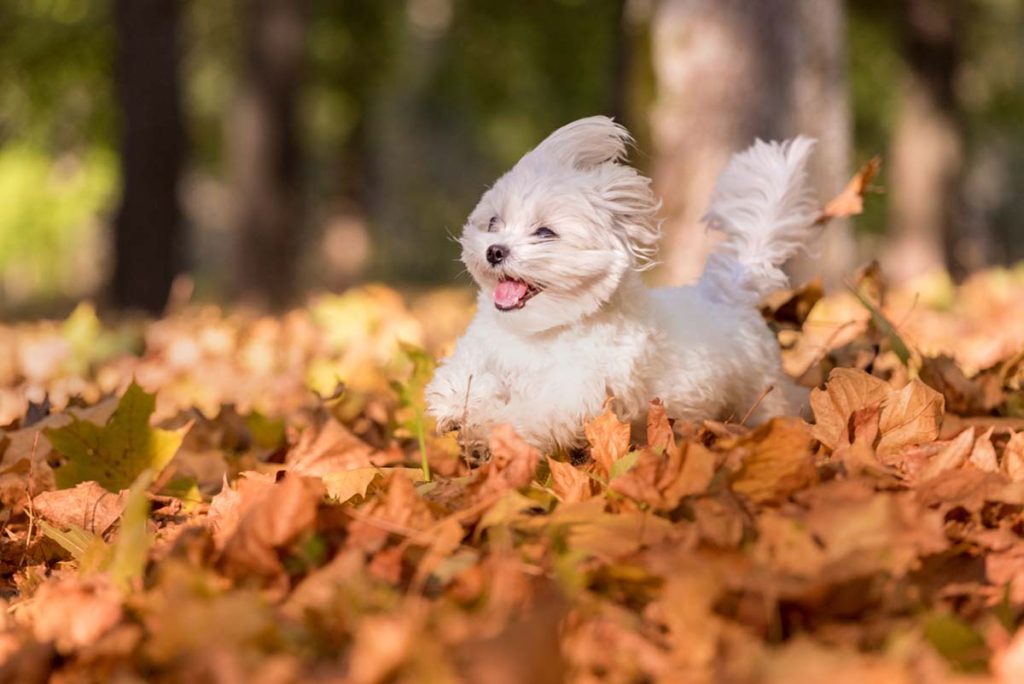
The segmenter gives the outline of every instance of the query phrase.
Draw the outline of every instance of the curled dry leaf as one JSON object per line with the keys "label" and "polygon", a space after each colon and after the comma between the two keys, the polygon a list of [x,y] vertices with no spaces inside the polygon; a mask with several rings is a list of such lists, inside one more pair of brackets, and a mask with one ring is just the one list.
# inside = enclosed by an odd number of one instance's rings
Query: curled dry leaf
{"label": "curled dry leaf", "polygon": [[1012,434],[1004,449],[1002,464],[1002,470],[1011,481],[1016,482],[1024,481],[1024,431],[1020,431]]}
{"label": "curled dry leaf", "polygon": [[609,405],[601,416],[589,422],[585,427],[586,438],[591,446],[591,455],[606,477],[610,477],[614,464],[629,452],[630,434],[630,428],[629,424],[621,422],[612,410]]}
{"label": "curled dry leaf", "polygon": [[527,486],[532,480],[540,461],[540,453],[526,442],[508,425],[499,425],[492,430],[489,442],[491,460],[478,470],[475,481],[471,487],[475,501],[495,497],[507,490]]}
{"label": "curled dry leaf", "polygon": [[570,464],[546,457],[552,478],[552,488],[560,500],[566,503],[572,503],[585,500],[591,496],[591,479],[586,473]]}
{"label": "curled dry leaf", "polygon": [[51,579],[40,586],[26,610],[18,613],[19,618],[31,625],[35,638],[41,641],[55,641],[59,652],[68,653],[77,648],[92,644],[121,621],[123,614],[122,597],[120,593],[107,577],[101,575],[88,578],[69,576]]}
{"label": "curled dry leaf", "polygon": [[815,389],[810,396],[815,423],[812,429],[814,437],[833,450],[842,445],[852,443],[849,423],[856,412],[873,407],[881,407],[879,422],[880,435],[876,448],[880,453],[893,452],[903,447],[933,440],[938,437],[943,416],[944,404],[942,395],[915,379],[898,391],[883,381],[862,371],[838,368],[832,371],[824,389]]}
{"label": "curled dry leaf", "polygon": [[864,195],[870,188],[870,184],[881,168],[882,160],[880,156],[875,156],[862,166],[841,192],[827,203],[821,215],[817,220],[818,224],[823,224],[834,218],[845,218],[861,214],[863,210],[863,201]]}
{"label": "curled dry leaf", "polygon": [[684,497],[704,492],[713,480],[717,462],[716,456],[699,442],[691,441],[685,443],[681,448],[674,445],[667,453],[657,453],[648,448],[640,452],[635,465],[626,473],[614,479],[610,485],[611,490],[648,505],[657,510],[674,510]]}
{"label": "curled dry leaf", "polygon": [[379,466],[391,461],[394,455],[389,458],[385,457],[355,435],[343,425],[333,418],[328,418],[321,426],[307,428],[300,436],[298,441],[287,453],[285,463],[287,468],[299,474],[311,476],[322,476],[328,473]]}
{"label": "curled dry leaf", "polygon": [[274,579],[285,571],[276,551],[295,540],[299,535],[312,529],[315,524],[317,507],[324,494],[323,485],[317,480],[288,473],[280,482],[246,489],[239,497],[237,525],[224,541],[222,561],[228,574],[238,577],[246,575]]}
{"label": "curled dry leaf", "polygon": [[732,490],[757,504],[779,503],[795,492],[805,488],[817,481],[817,472],[813,462],[812,435],[799,419],[777,418],[738,441],[733,450],[741,454],[741,467],[732,477]]}
{"label": "curled dry leaf", "polygon": [[38,495],[32,500],[34,513],[63,530],[75,525],[89,532],[102,535],[119,517],[124,510],[126,490],[114,494],[99,486],[96,482],[88,481],[69,489],[45,492]]}

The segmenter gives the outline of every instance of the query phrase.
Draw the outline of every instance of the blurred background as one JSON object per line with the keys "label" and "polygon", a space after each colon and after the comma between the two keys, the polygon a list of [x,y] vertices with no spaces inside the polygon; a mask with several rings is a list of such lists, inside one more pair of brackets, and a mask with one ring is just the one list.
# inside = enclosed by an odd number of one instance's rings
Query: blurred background
{"label": "blurred background", "polygon": [[484,188],[551,130],[577,117],[605,113],[628,125],[639,141],[633,163],[651,175],[664,200],[665,240],[655,281],[681,283],[697,274],[708,245],[698,222],[714,179],[729,155],[756,137],[777,138],[803,132],[821,139],[813,173],[823,200],[839,191],[858,166],[878,152],[886,158],[878,194],[855,224],[830,226],[821,260],[794,266],[801,277],[820,270],[834,287],[862,260],[878,257],[890,279],[904,282],[943,270],[958,278],[974,269],[1024,258],[1024,2],[1007,0],[492,0],[6,0],[0,4],[0,314],[10,317],[65,313],[80,298],[93,298],[106,308],[159,312],[176,297],[284,308],[308,293],[376,279],[410,288],[467,281],[451,240]]}

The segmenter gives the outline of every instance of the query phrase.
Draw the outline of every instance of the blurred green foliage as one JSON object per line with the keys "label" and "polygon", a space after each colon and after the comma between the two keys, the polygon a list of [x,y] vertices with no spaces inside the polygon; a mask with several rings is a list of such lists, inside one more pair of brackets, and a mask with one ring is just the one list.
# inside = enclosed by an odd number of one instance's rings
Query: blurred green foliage
{"label": "blurred green foliage", "polygon": [[[351,0],[310,0],[306,79],[300,111],[310,252],[330,217],[352,210],[366,219],[376,247],[371,276],[445,282],[459,271],[445,233],[456,233],[480,191],[543,135],[572,118],[598,113],[617,113],[644,141],[649,108],[655,97],[646,24],[623,21],[624,0]],[[0,309],[33,297],[82,296],[102,281],[102,233],[118,195],[112,0],[6,0],[0,10]],[[972,155],[1007,178],[1024,176],[1024,5],[1017,0],[965,0],[966,20],[961,31],[964,59],[958,91]],[[225,189],[228,170],[225,147],[241,58],[244,1],[182,0],[181,60],[191,168],[183,188],[190,219],[200,231],[225,228],[227,212],[196,215],[198,180]],[[857,162],[885,150],[899,103],[902,61],[894,4],[883,0],[847,2],[852,100]],[[1009,188],[986,209],[1005,239],[1020,228],[1021,200]],[[208,283],[220,276],[230,248],[210,249],[202,236],[197,243],[197,282]],[[869,202],[860,229],[880,234],[886,227],[885,199]],[[424,256],[418,272],[405,257],[401,271],[387,260],[405,251]],[[647,152],[635,159],[642,168],[650,165]]]}

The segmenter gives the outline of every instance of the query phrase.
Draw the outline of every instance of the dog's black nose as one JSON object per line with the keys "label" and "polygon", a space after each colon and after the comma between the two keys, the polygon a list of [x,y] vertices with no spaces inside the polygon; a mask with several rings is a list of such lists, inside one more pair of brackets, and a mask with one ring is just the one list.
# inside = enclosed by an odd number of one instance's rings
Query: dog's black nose
{"label": "dog's black nose", "polygon": [[489,264],[495,266],[501,263],[508,255],[510,251],[508,247],[500,244],[496,244],[488,247],[486,253],[486,257]]}

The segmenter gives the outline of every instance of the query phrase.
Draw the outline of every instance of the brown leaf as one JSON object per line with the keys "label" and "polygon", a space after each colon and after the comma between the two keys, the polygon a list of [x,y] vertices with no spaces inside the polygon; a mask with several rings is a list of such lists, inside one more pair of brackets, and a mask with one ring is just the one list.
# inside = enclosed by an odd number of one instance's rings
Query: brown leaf
{"label": "brown leaf", "polygon": [[881,404],[889,395],[891,390],[885,382],[859,370],[836,368],[830,374],[824,390],[816,389],[812,391],[810,401],[815,419],[815,424],[812,431],[815,438],[833,450],[842,444],[850,444],[848,428],[850,417],[857,411]]}
{"label": "brown leaf", "polygon": [[123,613],[121,594],[105,575],[98,575],[85,579],[65,577],[45,582],[36,592],[31,603],[21,617],[28,621],[35,638],[44,641],[55,641],[59,651],[66,654],[74,650],[91,644],[121,621]]}
{"label": "brown leaf", "polygon": [[943,355],[938,357],[927,357],[922,360],[920,375],[921,380],[941,393],[944,397],[946,410],[963,416],[986,415],[1005,400],[998,375],[993,373],[967,378],[963,371],[952,357]]}
{"label": "brown leaf", "polygon": [[677,478],[665,484],[664,489],[664,494],[667,500],[671,500],[704,492],[708,487],[713,479],[717,462],[716,456],[699,442],[691,441],[686,444],[683,466]]}
{"label": "brown leaf", "polygon": [[685,444],[685,454],[673,444],[667,454],[653,451],[648,447],[639,452],[636,463],[629,471],[613,480],[610,485],[610,489],[659,510],[674,510],[683,497],[702,492],[708,487],[714,475],[717,460],[714,454],[698,442],[692,441]]}
{"label": "brown leaf", "polygon": [[591,485],[592,479],[581,470],[568,463],[557,461],[547,456],[547,460],[552,477],[552,489],[562,502],[571,503],[582,501],[592,496]]}
{"label": "brown leaf", "polygon": [[863,165],[839,194],[828,202],[817,222],[823,224],[834,218],[844,218],[861,214],[863,210],[863,201],[864,195],[868,190],[871,182],[880,170],[882,161],[881,156],[876,156]]}
{"label": "brown leaf", "polygon": [[676,451],[675,435],[666,413],[664,406],[660,400],[656,399],[650,402],[647,418],[646,430],[648,447],[666,454],[670,454]]}
{"label": "brown leaf", "polygon": [[879,452],[893,451],[907,445],[923,443],[938,439],[944,407],[943,396],[918,380],[913,380],[898,392],[890,393],[884,402],[880,422],[881,438],[877,448]]}
{"label": "brown leaf", "polygon": [[302,475],[319,476],[331,472],[361,468],[367,468],[374,465],[372,457],[375,450],[357,437],[335,419],[329,418],[321,426],[307,428],[301,435],[297,443],[288,452],[284,463],[291,470]]}
{"label": "brown leaf", "polygon": [[1019,482],[1024,481],[1024,431],[1020,431],[1012,434],[1004,449],[1002,464],[1002,471],[1014,482]]}
{"label": "brown leaf", "polygon": [[902,390],[896,391],[885,382],[858,370],[836,368],[831,373],[824,390],[816,389],[811,394],[811,404],[816,421],[813,430],[814,437],[833,450],[844,444],[851,444],[851,420],[857,412],[880,405],[879,431],[881,435],[876,448],[880,454],[891,453],[905,446],[931,441],[938,437],[943,413],[943,397],[934,390],[917,380],[910,381]]}
{"label": "brown leaf", "polygon": [[103,534],[120,516],[124,509],[126,489],[115,495],[91,480],[69,489],[41,493],[33,499],[33,509],[35,513],[62,529],[67,529],[73,525],[79,526],[94,534]]}
{"label": "brown leaf", "polygon": [[499,425],[491,431],[489,442],[492,464],[496,473],[511,487],[516,488],[528,485],[532,481],[540,459],[540,453],[519,436],[510,425]]}
{"label": "brown leaf", "polygon": [[628,453],[630,440],[630,424],[620,422],[609,406],[603,414],[586,424],[585,429],[586,437],[591,446],[591,454],[605,475],[610,476],[612,465]]}
{"label": "brown leaf", "polygon": [[781,502],[793,493],[810,485],[817,481],[817,473],[813,463],[812,438],[804,424],[799,419],[776,418],[741,440],[732,448],[741,455],[741,466],[732,479],[732,490],[759,504],[768,504]]}
{"label": "brown leaf", "polygon": [[945,471],[961,467],[967,460],[971,453],[975,443],[974,434],[974,428],[968,428],[954,439],[947,442],[941,450],[927,462],[925,466],[919,474],[919,480],[925,480],[932,478]]}
{"label": "brown leaf", "polygon": [[969,459],[970,463],[975,467],[986,472],[998,472],[999,468],[995,449],[991,440],[994,428],[990,426],[984,433],[977,437],[973,446]]}
{"label": "brown leaf", "polygon": [[229,485],[226,476],[221,491],[213,497],[205,522],[211,529],[217,548],[222,550],[227,540],[236,530],[243,511],[241,504],[244,498],[248,505],[262,497],[264,492],[274,485],[274,477],[253,471],[248,471],[240,474],[233,488]]}
{"label": "brown leaf", "polygon": [[[862,495],[847,499],[841,496],[821,497],[818,504],[806,513],[804,522],[821,543],[825,551],[827,571],[831,580],[836,581],[883,571],[900,576],[918,566],[920,556],[939,552],[949,546],[942,529],[942,518],[940,513],[926,509],[908,492],[895,493],[867,491]],[[836,487],[824,485],[822,495],[830,490],[838,492]]]}
{"label": "brown leaf", "polygon": [[238,521],[235,530],[224,542],[222,562],[228,574],[238,577],[255,576],[267,579],[278,579],[284,569],[278,556],[278,549],[286,546],[315,525],[317,507],[324,495],[323,486],[318,480],[289,473],[280,481],[268,486],[257,486],[242,492],[238,504]]}

